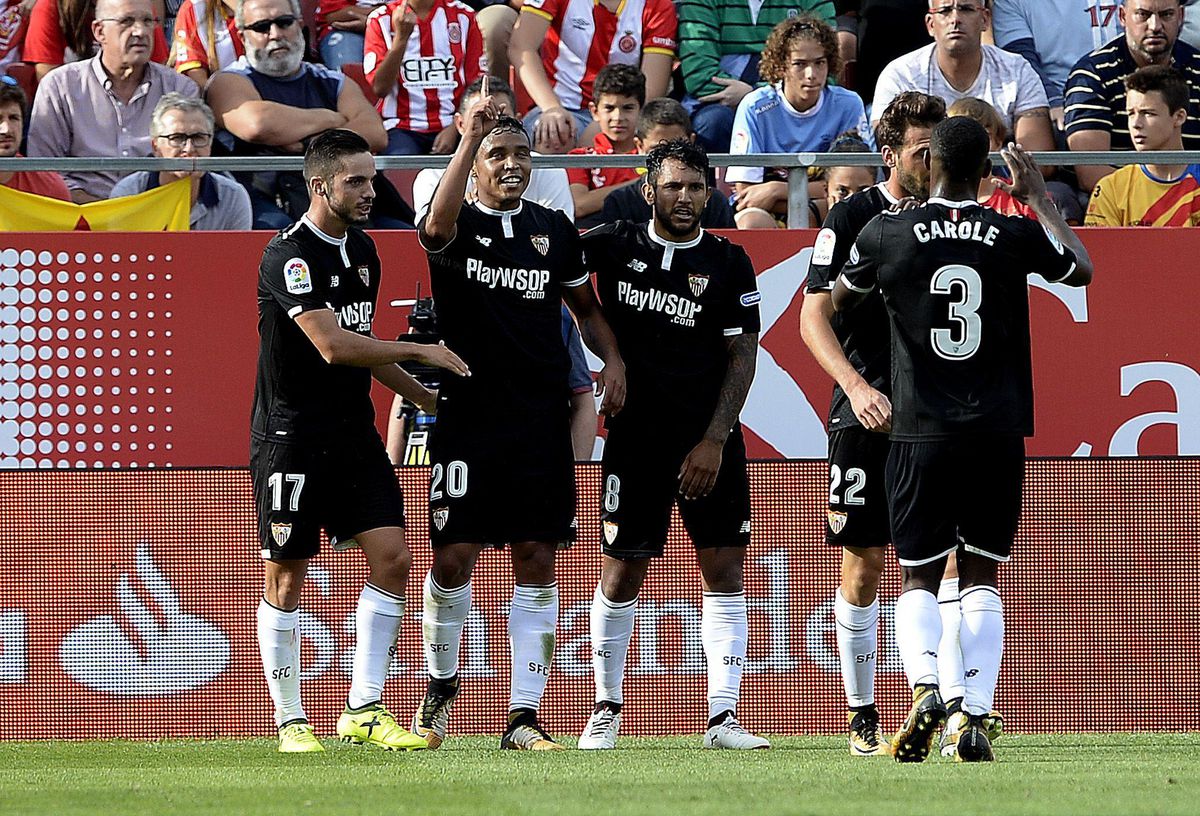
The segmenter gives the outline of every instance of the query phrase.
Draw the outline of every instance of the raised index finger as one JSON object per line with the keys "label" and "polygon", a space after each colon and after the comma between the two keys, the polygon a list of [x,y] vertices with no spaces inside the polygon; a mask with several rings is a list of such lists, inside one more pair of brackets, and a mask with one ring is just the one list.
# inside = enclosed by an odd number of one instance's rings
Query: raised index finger
{"label": "raised index finger", "polygon": [[485,73],[482,79],[481,90],[481,96],[485,98],[489,96],[489,75]]}

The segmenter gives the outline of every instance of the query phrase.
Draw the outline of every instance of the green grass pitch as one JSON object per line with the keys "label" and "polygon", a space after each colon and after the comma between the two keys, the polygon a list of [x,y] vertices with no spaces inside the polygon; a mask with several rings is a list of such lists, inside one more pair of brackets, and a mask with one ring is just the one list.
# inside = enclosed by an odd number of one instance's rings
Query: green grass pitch
{"label": "green grass pitch", "polygon": [[1200,734],[1007,735],[996,745],[999,763],[965,766],[934,756],[921,765],[899,765],[886,758],[856,759],[847,755],[844,739],[828,737],[779,737],[769,752],[700,751],[699,737],[623,738],[618,751],[536,754],[498,751],[493,738],[452,738],[442,750],[399,755],[328,740],[326,755],[279,756],[269,740],[127,742],[0,742],[0,814],[173,814],[280,814],[368,814],[372,816],[496,814],[604,816],[608,814],[820,814],[1082,814],[1196,814],[1200,798]]}

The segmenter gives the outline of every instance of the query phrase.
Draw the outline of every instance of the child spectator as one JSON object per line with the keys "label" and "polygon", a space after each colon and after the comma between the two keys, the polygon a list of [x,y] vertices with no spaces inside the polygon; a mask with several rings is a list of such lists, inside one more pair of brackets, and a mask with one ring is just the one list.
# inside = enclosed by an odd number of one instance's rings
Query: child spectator
{"label": "child spectator", "polygon": [[[970,97],[956,100],[948,109],[948,116],[963,116],[973,119],[983,126],[989,135],[991,151],[998,151],[1004,144],[1008,134],[1001,116],[991,104],[981,99]],[[977,198],[980,204],[984,206],[1006,215],[1019,215],[1036,219],[1029,207],[1013,198],[1008,192],[995,184],[992,179],[1002,178],[992,173],[981,180]]]}
{"label": "child spectator", "polygon": [[235,0],[183,0],[176,17],[173,51],[174,69],[190,78],[203,88],[211,75],[222,68],[233,64],[245,51],[235,20]]}
{"label": "child spectator", "polygon": [[[760,74],[771,83],[746,95],[738,106],[730,149],[731,154],[825,152],[841,133],[856,129],[868,145],[873,145],[862,100],[852,92],[827,83],[841,68],[835,31],[829,25],[812,17],[798,17],[779,24],[768,37],[760,65]],[[788,196],[787,170],[752,167],[730,167],[725,180],[734,183],[737,193],[736,215],[739,229],[782,227],[778,220],[786,217]]]}
{"label": "child spectator", "polygon": [[395,0],[375,10],[368,19],[363,70],[378,99],[376,105],[388,134],[387,153],[392,155],[447,154],[454,152],[458,139],[454,116],[466,88],[484,73],[483,40],[470,7],[456,0]]}
{"label": "child spectator", "polygon": [[[601,131],[594,138],[592,147],[572,149],[570,154],[608,155],[637,153],[636,128],[641,108],[645,102],[646,84],[644,75],[634,65],[608,64],[597,74],[595,82],[595,99],[588,106]],[[568,177],[575,210],[576,225],[583,229],[601,224],[599,215],[605,199],[617,187],[637,182],[642,175],[637,168],[610,168],[568,168]]]}
{"label": "child spectator", "polygon": [[[824,181],[826,190],[824,215],[837,203],[874,185],[877,181],[877,173],[874,167],[848,165],[825,168]],[[872,149],[855,130],[840,135],[828,152],[841,154],[854,153],[873,153]]]}

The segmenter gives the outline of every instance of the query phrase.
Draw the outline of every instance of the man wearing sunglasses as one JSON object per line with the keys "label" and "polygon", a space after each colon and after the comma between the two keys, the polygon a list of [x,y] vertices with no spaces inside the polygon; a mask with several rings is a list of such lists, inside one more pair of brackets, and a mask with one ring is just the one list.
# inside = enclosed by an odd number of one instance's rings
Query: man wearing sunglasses
{"label": "man wearing sunglasses", "polygon": [[[202,171],[170,170],[158,172],[145,171],[132,173],[114,185],[110,198],[133,195],[186,178],[191,178],[190,230],[247,230],[251,228],[251,208],[248,194],[242,186],[223,174]],[[214,119],[211,109],[201,100],[170,92],[162,98],[153,111],[150,131],[154,155],[166,158],[198,158],[210,156],[214,130]]]}
{"label": "man wearing sunglasses", "polygon": [[[245,48],[245,57],[211,77],[206,97],[217,119],[217,138],[232,155],[301,155],[310,137],[332,128],[346,128],[364,137],[373,152],[381,152],[387,146],[387,136],[377,111],[366,99],[357,84],[338,72],[303,61],[304,45],[298,0],[243,0],[237,5],[236,20]],[[250,195],[256,229],[283,229],[302,214],[308,203],[302,182],[295,186],[304,198],[301,206],[293,202],[290,208],[301,210],[290,215],[285,209],[289,193],[286,174],[270,172],[238,175]],[[376,217],[375,226],[383,226]]]}

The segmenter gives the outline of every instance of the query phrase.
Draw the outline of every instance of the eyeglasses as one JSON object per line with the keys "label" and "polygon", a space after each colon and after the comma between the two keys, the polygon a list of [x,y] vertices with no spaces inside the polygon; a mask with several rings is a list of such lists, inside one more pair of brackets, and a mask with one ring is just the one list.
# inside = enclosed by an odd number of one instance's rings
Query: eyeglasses
{"label": "eyeglasses", "polygon": [[213,134],[208,132],[198,132],[194,133],[180,133],[164,134],[156,137],[160,139],[166,140],[171,147],[179,149],[183,148],[190,142],[195,148],[203,148],[210,145],[213,138]]}
{"label": "eyeglasses", "polygon": [[243,26],[243,30],[247,30],[260,34],[268,34],[273,26],[283,30],[287,30],[296,23],[298,18],[294,15],[288,14],[284,14],[272,19],[261,20]]}
{"label": "eyeglasses", "polygon": [[124,16],[120,18],[98,18],[97,22],[114,22],[122,30],[128,30],[139,24],[144,28],[151,29],[160,25],[161,19],[154,16],[135,17],[137,16]]}

